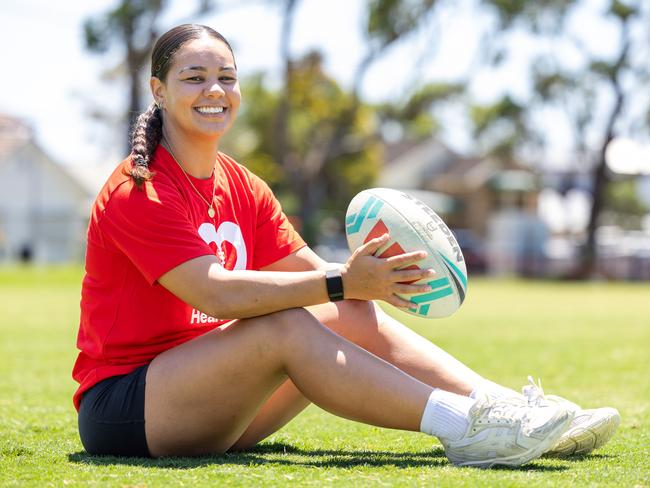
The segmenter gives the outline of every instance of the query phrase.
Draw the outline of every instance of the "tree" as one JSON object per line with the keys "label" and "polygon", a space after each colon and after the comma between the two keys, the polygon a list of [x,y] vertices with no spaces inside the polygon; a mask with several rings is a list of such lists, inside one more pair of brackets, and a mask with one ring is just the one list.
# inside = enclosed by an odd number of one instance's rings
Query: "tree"
{"label": "tree", "polygon": [[[232,149],[247,166],[271,185],[283,202],[284,210],[302,219],[303,234],[312,239],[317,238],[319,221],[329,214],[336,214],[341,208],[341,202],[348,202],[354,194],[369,186],[376,177],[382,162],[382,145],[377,133],[375,107],[358,101],[354,120],[349,123],[343,144],[344,151],[331,157],[322,165],[311,156],[311,146],[322,144],[322,139],[328,137],[342,118],[348,116],[347,111],[352,101],[352,94],[346,91],[323,70],[321,54],[311,52],[292,62],[292,92],[286,108],[282,108],[287,102],[284,89],[273,90],[265,87],[263,74],[244,80],[242,90],[246,98],[232,134],[224,141],[226,150]],[[274,156],[277,146],[277,117],[280,110],[286,110],[290,115],[286,129],[287,148],[294,160],[281,165]]]}
{"label": "tree", "polygon": [[[491,140],[491,150],[507,158],[515,154],[538,163],[553,145],[540,114],[552,111],[556,118],[562,118],[569,129],[573,143],[570,149],[578,162],[592,173],[592,203],[580,265],[575,275],[582,277],[590,277],[595,273],[596,253],[596,232],[601,216],[608,205],[607,196],[611,175],[607,169],[605,154],[608,144],[618,135],[638,136],[647,129],[650,121],[648,96],[638,96],[645,91],[650,73],[645,46],[649,35],[650,11],[649,3],[638,0],[608,0],[606,11],[600,14],[619,35],[612,39],[613,53],[605,57],[592,45],[595,37],[580,35],[570,21],[588,10],[588,3],[577,0],[550,0],[543,2],[528,2],[521,0],[483,0],[483,4],[499,19],[498,28],[494,35],[497,47],[494,59],[498,64],[506,58],[510,49],[506,43],[514,32],[524,30],[538,42],[537,46],[550,45],[551,49],[540,49],[530,64],[531,88],[529,99],[515,101],[509,94],[489,107],[473,107],[473,118],[477,135],[492,133],[490,138],[482,138],[483,143]],[[570,60],[560,54],[568,51],[572,54]]]}
{"label": "tree", "polygon": [[[304,226],[303,233],[308,242],[314,242],[318,223],[314,213],[325,204],[328,173],[328,165],[342,165],[341,161],[348,161],[340,168],[344,172],[355,164],[359,171],[365,167],[359,163],[360,154],[368,154],[363,148],[375,148],[378,140],[382,112],[385,120],[398,115],[398,111],[385,108],[372,115],[364,105],[360,97],[361,86],[370,66],[393,46],[415,32],[433,10],[437,0],[369,0],[366,21],[367,52],[356,67],[350,94],[346,97],[338,99],[325,98],[331,102],[338,102],[336,109],[323,116],[316,110],[309,119],[305,119],[304,105],[305,85],[314,80],[307,75],[321,71],[321,59],[315,52],[299,60],[293,59],[290,50],[291,33],[298,0],[283,0],[283,24],[280,48],[284,70],[283,88],[273,119],[273,136],[270,153],[280,166],[292,192],[297,199],[297,212]],[[411,103],[409,116],[425,114],[427,108],[437,99],[429,94],[420,98],[419,103]],[[360,132],[354,129],[364,124],[368,127],[375,124],[374,130]],[[368,160],[369,168],[364,171],[371,173],[375,171],[377,162]],[[353,171],[347,171],[347,177],[354,179]],[[336,196],[336,188],[330,187],[330,192]]]}

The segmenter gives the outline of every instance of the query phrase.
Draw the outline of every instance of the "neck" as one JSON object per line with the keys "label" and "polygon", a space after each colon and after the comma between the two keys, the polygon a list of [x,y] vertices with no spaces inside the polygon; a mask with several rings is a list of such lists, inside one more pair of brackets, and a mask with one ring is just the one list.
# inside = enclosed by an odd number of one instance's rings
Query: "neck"
{"label": "neck", "polygon": [[215,162],[218,153],[217,140],[203,137],[190,138],[179,134],[174,134],[172,130],[166,130],[166,126],[163,124],[163,134],[162,143],[172,154],[185,171],[192,176],[201,179],[206,179],[212,177]]}

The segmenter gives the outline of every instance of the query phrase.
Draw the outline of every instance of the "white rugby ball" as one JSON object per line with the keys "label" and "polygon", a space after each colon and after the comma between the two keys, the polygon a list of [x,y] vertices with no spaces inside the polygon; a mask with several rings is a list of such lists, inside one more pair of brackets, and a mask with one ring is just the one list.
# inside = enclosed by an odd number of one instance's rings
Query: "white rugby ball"
{"label": "white rugby ball", "polygon": [[430,208],[419,200],[401,191],[382,188],[373,188],[361,192],[354,197],[350,203],[346,215],[346,234],[349,247],[352,252],[365,243],[386,233],[390,234],[390,241],[376,252],[376,256],[384,258],[408,252],[424,250],[429,256],[412,267],[431,268],[437,273],[433,278],[417,281],[418,284],[428,283],[433,289],[429,292],[400,296],[415,304],[408,312],[419,317],[430,318],[446,317],[454,313],[464,301],[467,290],[467,273],[463,254],[454,236],[442,219]]}

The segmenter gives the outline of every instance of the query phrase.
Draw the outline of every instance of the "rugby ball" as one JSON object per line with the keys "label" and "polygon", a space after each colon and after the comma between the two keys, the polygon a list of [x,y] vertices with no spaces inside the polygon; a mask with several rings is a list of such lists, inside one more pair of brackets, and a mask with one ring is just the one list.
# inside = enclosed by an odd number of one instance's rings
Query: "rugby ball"
{"label": "rugby ball", "polygon": [[436,273],[435,277],[417,281],[418,284],[428,283],[433,290],[423,293],[399,296],[412,302],[413,306],[407,312],[423,318],[438,318],[450,316],[460,307],[465,298],[468,284],[466,267],[462,252],[454,236],[442,219],[430,208],[419,200],[401,191],[382,188],[373,188],[361,192],[352,199],[346,212],[346,234],[349,248],[352,252],[365,243],[386,233],[390,234],[390,241],[374,254],[378,257],[386,258],[407,252],[423,250],[429,254],[427,258],[407,268],[432,268]]}

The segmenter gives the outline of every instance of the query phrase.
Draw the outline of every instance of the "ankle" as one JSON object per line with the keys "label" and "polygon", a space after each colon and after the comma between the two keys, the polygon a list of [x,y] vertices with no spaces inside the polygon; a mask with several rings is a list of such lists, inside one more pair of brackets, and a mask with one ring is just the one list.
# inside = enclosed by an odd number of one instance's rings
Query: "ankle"
{"label": "ankle", "polygon": [[487,379],[484,379],[478,383],[469,395],[470,398],[475,399],[486,396],[492,399],[507,398],[517,397],[521,396],[518,392]]}
{"label": "ankle", "polygon": [[468,417],[469,412],[475,401],[468,397],[452,393],[439,389],[434,389],[428,400],[423,413],[420,428],[422,432],[441,438],[453,440],[459,439],[465,434],[469,424]]}

